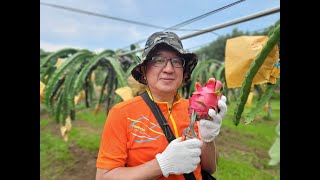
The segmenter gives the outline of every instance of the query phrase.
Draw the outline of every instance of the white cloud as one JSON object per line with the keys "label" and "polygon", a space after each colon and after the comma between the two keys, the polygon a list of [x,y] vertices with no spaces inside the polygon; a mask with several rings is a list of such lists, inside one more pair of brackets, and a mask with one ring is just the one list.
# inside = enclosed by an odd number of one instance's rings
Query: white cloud
{"label": "white cloud", "polygon": [[[46,7],[42,11],[40,18],[40,39],[47,42],[51,41],[72,42],[76,42],[84,44],[95,42],[99,43],[104,42],[110,43],[110,41],[120,41],[124,43],[139,40],[143,37],[144,32],[138,31],[137,28],[142,28],[134,25],[122,22],[115,21],[110,19],[104,19],[99,17],[95,17],[72,13],[73,12],[66,12],[62,10],[52,9],[50,7]],[[126,8],[134,3],[130,0],[126,0],[121,2],[121,4],[127,4],[123,7]]]}
{"label": "white cloud", "polygon": [[70,48],[81,49],[81,47],[76,45],[60,44],[49,43],[44,41],[40,40],[40,48],[44,50],[45,51],[55,51],[60,50],[66,48]]}
{"label": "white cloud", "polygon": [[45,18],[41,21],[40,32],[40,40],[47,42],[65,42],[62,44],[77,42],[75,43],[86,45],[92,44],[92,46],[102,44],[106,45],[110,48],[120,48],[118,44],[129,44],[135,41],[143,39],[145,32],[139,31],[137,27],[130,25],[124,27],[123,24],[124,23],[111,21],[110,22],[101,20],[100,19],[96,20],[96,23],[92,23],[92,21],[88,21],[85,19],[81,21],[75,17],[63,18],[63,19],[56,17],[49,16]]}
{"label": "white cloud", "polygon": [[[113,49],[120,48],[131,43],[145,38],[146,31],[150,30],[150,28],[143,29],[144,27],[100,17],[91,16],[87,15],[46,6],[44,5],[40,5],[40,39],[42,42],[43,46],[54,49],[75,43],[94,49],[101,47],[105,47]],[[141,17],[141,12],[140,12],[136,1],[130,0],[120,0],[112,2],[101,0],[95,0],[89,3],[86,1],[80,0],[75,3],[70,0],[66,0],[63,4],[60,0],[48,0],[48,3],[56,4],[92,12],[94,12],[111,16],[135,20],[136,15]]]}
{"label": "white cloud", "polygon": [[98,54],[105,50],[105,48],[98,48],[93,51]]}
{"label": "white cloud", "polygon": [[45,35],[48,34],[58,36],[67,37],[71,37],[78,33],[81,28],[79,20],[75,19],[77,18],[73,16],[69,16],[62,17],[62,13],[55,16],[51,15],[47,15],[45,14],[40,17],[40,31],[41,35]]}
{"label": "white cloud", "polygon": [[[90,37],[94,37],[99,38],[97,37],[106,38],[115,38],[121,37],[121,39],[127,39],[131,40],[139,38],[143,37],[142,36],[142,35],[136,28],[131,26],[127,26],[126,28],[121,24],[116,23],[114,24],[105,23],[98,26],[87,26],[83,27],[83,29],[84,33],[90,35]],[[109,39],[105,39],[106,41]]]}

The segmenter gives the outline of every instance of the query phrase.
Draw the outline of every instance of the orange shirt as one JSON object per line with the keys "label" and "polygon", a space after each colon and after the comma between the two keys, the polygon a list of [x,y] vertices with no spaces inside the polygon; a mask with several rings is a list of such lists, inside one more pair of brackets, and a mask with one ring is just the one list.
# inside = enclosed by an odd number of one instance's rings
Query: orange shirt
{"label": "orange shirt", "polygon": [[[156,154],[163,152],[167,146],[168,142],[161,128],[149,107],[144,101],[140,95],[134,98],[120,103],[114,106],[109,112],[103,132],[99,151],[96,166],[98,168],[111,170],[117,167],[134,167],[149,161],[155,158]],[[190,119],[187,110],[189,105],[189,101],[180,97],[178,93],[178,100],[172,106],[171,114],[169,120],[167,119],[169,125],[176,138],[182,136],[182,131],[190,125]],[[169,117],[169,107],[167,102],[156,102],[160,108],[165,118]],[[201,167],[199,163],[198,166],[194,172],[196,179],[202,179],[201,174]],[[168,178],[161,177],[160,179],[180,179],[184,179],[184,175],[169,175]],[[198,130],[197,123],[195,123],[195,130],[198,135]]]}

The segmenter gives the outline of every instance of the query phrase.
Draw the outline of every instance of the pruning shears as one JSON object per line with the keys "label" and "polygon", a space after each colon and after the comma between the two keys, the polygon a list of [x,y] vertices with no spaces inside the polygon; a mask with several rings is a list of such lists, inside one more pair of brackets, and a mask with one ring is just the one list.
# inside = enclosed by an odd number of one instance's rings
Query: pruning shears
{"label": "pruning shears", "polygon": [[197,137],[194,129],[194,124],[196,120],[197,115],[196,114],[195,112],[194,114],[194,108],[192,111],[190,126],[189,124],[188,128],[184,129],[183,133],[182,134],[182,141],[187,140],[185,139],[189,139],[196,138]]}

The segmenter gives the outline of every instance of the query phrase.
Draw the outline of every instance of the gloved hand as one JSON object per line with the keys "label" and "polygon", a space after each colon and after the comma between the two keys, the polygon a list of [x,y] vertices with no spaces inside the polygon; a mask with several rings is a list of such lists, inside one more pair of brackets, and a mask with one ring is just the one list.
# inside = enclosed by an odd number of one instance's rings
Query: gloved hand
{"label": "gloved hand", "polygon": [[225,115],[227,111],[226,98],[225,96],[221,96],[221,98],[218,102],[218,107],[220,110],[219,114],[218,112],[217,114],[214,109],[209,109],[208,114],[213,120],[211,120],[201,119],[201,120],[197,122],[199,131],[199,134],[202,141],[206,142],[210,142],[214,140],[214,139],[219,133],[222,122],[222,119],[224,115]]}
{"label": "gloved hand", "polygon": [[166,148],[163,152],[156,155],[156,158],[160,166],[162,173],[164,177],[168,177],[170,173],[171,174],[180,174],[193,172],[196,168],[199,163],[200,163],[201,147],[203,143],[201,140],[197,139],[192,139],[184,141],[181,142],[181,137],[180,137],[172,141],[171,142]]}

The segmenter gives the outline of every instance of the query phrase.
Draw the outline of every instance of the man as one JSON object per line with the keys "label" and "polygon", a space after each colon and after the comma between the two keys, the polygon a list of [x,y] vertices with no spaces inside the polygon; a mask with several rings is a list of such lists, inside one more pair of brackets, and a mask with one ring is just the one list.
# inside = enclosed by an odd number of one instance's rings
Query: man
{"label": "man", "polygon": [[179,38],[174,32],[156,32],[148,38],[142,58],[142,62],[135,67],[131,72],[133,77],[140,83],[147,85],[147,92],[151,100],[160,108],[176,139],[168,143],[166,135],[162,130],[152,112],[141,96],[122,102],[114,106],[109,112],[102,137],[96,165],[97,169],[96,179],[185,179],[183,174],[193,173],[196,179],[201,179],[201,169],[205,170],[212,173],[216,170],[217,150],[215,146],[214,139],[219,133],[222,117],[226,114],[227,107],[225,103],[226,99],[223,95],[218,104],[220,112],[216,114],[213,109],[209,110],[209,114],[214,120],[200,120],[198,124],[195,124],[195,128],[198,138],[189,139],[184,141],[181,138],[183,130],[189,126],[190,120],[188,113],[189,101],[180,97],[178,89],[182,82],[190,79],[193,70],[197,63],[197,56],[193,53],[189,53],[185,51]]}

